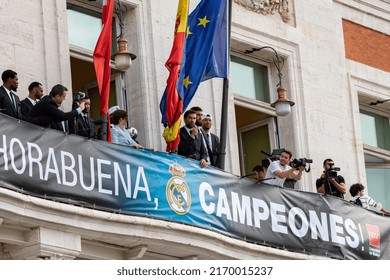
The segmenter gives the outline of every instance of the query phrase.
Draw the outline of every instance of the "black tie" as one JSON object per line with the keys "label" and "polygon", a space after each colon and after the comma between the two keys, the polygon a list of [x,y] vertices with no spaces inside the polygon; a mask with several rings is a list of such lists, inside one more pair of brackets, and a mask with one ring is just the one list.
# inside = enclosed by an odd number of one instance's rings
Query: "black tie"
{"label": "black tie", "polygon": [[14,108],[16,108],[15,101],[13,97],[11,90],[9,94],[10,96],[11,102]]}

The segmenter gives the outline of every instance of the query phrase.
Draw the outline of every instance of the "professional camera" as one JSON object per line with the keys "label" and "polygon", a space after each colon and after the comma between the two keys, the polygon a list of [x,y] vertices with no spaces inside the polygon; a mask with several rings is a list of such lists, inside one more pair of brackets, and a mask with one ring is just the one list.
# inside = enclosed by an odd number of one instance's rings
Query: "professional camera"
{"label": "professional camera", "polygon": [[269,153],[264,151],[265,150],[261,150],[261,153],[269,157],[268,158],[267,160],[274,161],[279,160],[280,156],[283,151],[285,151],[285,149],[283,148],[281,149],[273,149],[272,154]]}
{"label": "professional camera", "polygon": [[89,97],[85,94],[87,93],[81,92],[76,92],[74,98],[73,97],[72,110],[78,109],[77,108],[79,107],[81,100],[85,99],[89,99]]}
{"label": "professional camera", "polygon": [[330,169],[324,171],[325,175],[325,178],[328,179],[337,178],[338,174],[337,175],[337,171],[340,171],[340,168],[338,167],[333,167],[333,164],[330,164]]}
{"label": "professional camera", "polygon": [[[290,166],[298,170],[301,166],[306,167],[307,164],[313,163],[313,161],[312,159],[302,158],[298,158],[300,159],[295,159],[290,162]],[[305,171],[308,172],[310,171],[310,164],[307,170],[305,167]]]}
{"label": "professional camera", "polygon": [[87,97],[85,93],[83,92],[76,92],[74,99],[75,100],[79,101],[86,98]]}

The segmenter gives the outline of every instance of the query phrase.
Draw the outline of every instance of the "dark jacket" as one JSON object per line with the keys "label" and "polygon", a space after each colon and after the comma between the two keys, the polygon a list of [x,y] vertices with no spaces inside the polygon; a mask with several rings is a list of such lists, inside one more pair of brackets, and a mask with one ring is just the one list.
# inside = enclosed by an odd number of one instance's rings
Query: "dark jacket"
{"label": "dark jacket", "polygon": [[30,111],[27,115],[26,120],[34,124],[45,127],[51,127],[51,123],[56,122],[66,121],[70,121],[78,115],[78,111],[76,110],[66,113],[60,110],[50,96],[47,95],[42,98]]}
{"label": "dark jacket", "polygon": [[85,117],[81,114],[74,119],[70,121],[69,122],[69,133],[74,134],[89,138],[96,138],[95,127],[94,121],[90,118],[89,117]]}
{"label": "dark jacket", "polygon": [[11,93],[14,99],[16,106],[14,106],[7,93],[4,87],[0,85],[0,112],[15,118],[22,119],[22,115],[20,111],[20,101],[19,97],[15,94]]}
{"label": "dark jacket", "polygon": [[178,148],[178,154],[183,156],[197,160],[201,160],[202,159],[207,160],[206,148],[205,147],[202,140],[202,136],[200,132],[198,134],[195,139],[190,136],[185,127],[181,127],[180,132],[180,140]]}
{"label": "dark jacket", "polygon": [[[219,160],[220,144],[218,136],[212,133],[210,133],[211,141],[211,148],[210,150],[209,144],[205,140],[208,154],[210,158],[210,164],[217,167],[219,166]],[[204,138],[207,139],[206,132],[205,134],[204,130],[201,130]]]}
{"label": "dark jacket", "polygon": [[33,107],[34,106],[28,98],[26,98],[21,101],[20,102],[20,106],[21,112],[23,116],[27,116],[29,112]]}

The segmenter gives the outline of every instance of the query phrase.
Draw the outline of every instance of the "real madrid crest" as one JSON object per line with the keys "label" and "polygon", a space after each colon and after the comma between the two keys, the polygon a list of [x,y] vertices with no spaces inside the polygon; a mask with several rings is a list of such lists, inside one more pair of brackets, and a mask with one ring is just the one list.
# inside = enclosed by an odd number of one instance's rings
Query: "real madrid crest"
{"label": "real madrid crest", "polygon": [[184,215],[188,213],[190,209],[191,205],[191,193],[186,181],[184,179],[185,175],[185,171],[178,163],[174,163],[169,166],[169,171],[172,175],[172,176],[167,183],[166,188],[166,195],[167,201],[170,207],[176,214],[180,215]]}

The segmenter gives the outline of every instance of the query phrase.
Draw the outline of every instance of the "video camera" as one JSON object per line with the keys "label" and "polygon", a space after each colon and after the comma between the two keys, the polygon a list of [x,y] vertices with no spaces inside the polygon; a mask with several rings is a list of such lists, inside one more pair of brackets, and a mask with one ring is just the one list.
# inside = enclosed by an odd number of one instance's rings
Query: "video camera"
{"label": "video camera", "polygon": [[325,178],[328,179],[337,178],[338,174],[337,175],[337,171],[340,171],[340,168],[338,167],[333,167],[333,164],[335,163],[329,163],[330,167],[329,169],[324,171],[325,175]]}
{"label": "video camera", "polygon": [[75,97],[74,95],[74,100],[78,101],[82,101],[80,100],[84,99],[89,97],[83,92],[76,92]]}
{"label": "video camera", "polygon": [[301,166],[305,167],[305,171],[308,172],[310,172],[310,164],[308,168],[306,168],[307,163],[308,164],[313,163],[313,161],[312,159],[304,158],[301,158],[297,159],[293,159],[290,163],[290,165],[291,167],[296,169],[297,171]]}
{"label": "video camera", "polygon": [[270,160],[272,161],[279,160],[281,153],[286,149],[273,149],[272,154],[269,153],[264,151],[265,150],[261,150],[261,153],[267,156],[268,158],[266,159],[267,161]]}

